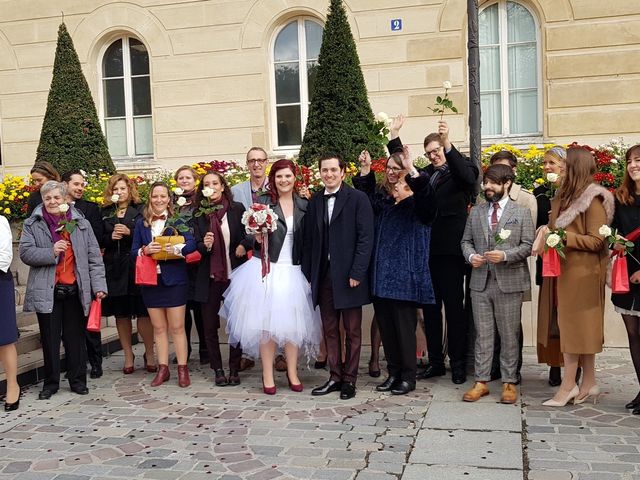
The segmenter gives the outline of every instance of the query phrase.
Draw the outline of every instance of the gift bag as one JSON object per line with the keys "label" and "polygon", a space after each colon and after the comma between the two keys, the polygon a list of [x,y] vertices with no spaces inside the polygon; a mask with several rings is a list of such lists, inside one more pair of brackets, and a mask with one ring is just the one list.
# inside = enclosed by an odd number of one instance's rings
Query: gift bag
{"label": "gift bag", "polygon": [[149,286],[157,286],[157,263],[153,258],[146,256],[139,256],[136,258],[135,279],[136,285]]}
{"label": "gift bag", "polygon": [[87,325],[86,329],[91,332],[100,332],[101,328],[101,299],[94,299],[91,304],[90,309]]}
{"label": "gift bag", "polygon": [[627,260],[626,256],[618,254],[614,258],[612,269],[611,282],[611,289],[613,294],[622,294],[630,292],[629,281],[629,277],[627,267]]}
{"label": "gift bag", "polygon": [[560,276],[561,271],[560,266],[560,258],[558,253],[554,248],[550,248],[542,254],[542,258],[543,262],[542,275],[544,277],[556,277]]}
{"label": "gift bag", "polygon": [[[166,227],[162,235],[154,238],[154,241],[160,244],[162,248],[161,252],[154,253],[151,257],[156,260],[162,261],[171,260],[182,259],[182,256],[176,255],[172,252],[167,252],[164,248],[168,245],[185,244],[185,236],[179,235],[176,229],[172,227]],[[173,235],[164,235],[168,230],[172,231]]]}

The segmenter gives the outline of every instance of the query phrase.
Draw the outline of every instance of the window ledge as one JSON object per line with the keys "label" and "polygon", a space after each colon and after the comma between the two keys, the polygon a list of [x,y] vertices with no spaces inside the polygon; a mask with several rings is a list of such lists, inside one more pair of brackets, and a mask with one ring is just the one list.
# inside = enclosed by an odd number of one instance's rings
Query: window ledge
{"label": "window ledge", "polygon": [[515,146],[525,146],[534,145],[541,146],[545,143],[544,139],[542,135],[529,135],[527,136],[511,136],[489,137],[483,137],[481,143],[483,148],[496,144],[509,144]]}
{"label": "window ledge", "polygon": [[113,158],[113,162],[116,169],[119,172],[125,173],[138,172],[145,170],[156,170],[161,168],[161,164],[153,157],[123,157]]}

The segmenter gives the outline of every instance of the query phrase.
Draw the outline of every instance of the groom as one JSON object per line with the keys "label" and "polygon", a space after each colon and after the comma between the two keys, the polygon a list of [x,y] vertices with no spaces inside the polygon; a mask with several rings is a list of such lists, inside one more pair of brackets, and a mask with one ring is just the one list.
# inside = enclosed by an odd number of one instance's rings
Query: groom
{"label": "groom", "polygon": [[[361,347],[361,333],[362,305],[370,303],[368,269],[373,246],[373,212],[368,197],[363,193],[343,183],[347,163],[337,154],[325,154],[318,161],[320,175],[325,187],[312,196],[304,222],[305,237],[302,267],[305,275],[311,284],[314,306],[319,304],[327,350],[330,378],[325,384],[312,390],[312,395],[323,395],[340,390],[340,398],[344,400],[352,398],[356,395],[356,383]],[[340,318],[346,333],[346,356],[344,366],[341,359]]]}

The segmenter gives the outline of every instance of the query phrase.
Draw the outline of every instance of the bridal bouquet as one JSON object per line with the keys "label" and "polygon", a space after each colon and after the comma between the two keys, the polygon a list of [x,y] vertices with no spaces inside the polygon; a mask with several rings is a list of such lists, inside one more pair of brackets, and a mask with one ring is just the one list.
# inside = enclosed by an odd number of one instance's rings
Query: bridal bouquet
{"label": "bridal bouquet", "polygon": [[262,245],[262,253],[261,257],[262,263],[262,275],[263,279],[269,273],[270,269],[268,241],[269,235],[277,229],[277,223],[278,217],[272,209],[267,205],[258,203],[254,203],[244,213],[241,220],[247,234],[256,235]]}

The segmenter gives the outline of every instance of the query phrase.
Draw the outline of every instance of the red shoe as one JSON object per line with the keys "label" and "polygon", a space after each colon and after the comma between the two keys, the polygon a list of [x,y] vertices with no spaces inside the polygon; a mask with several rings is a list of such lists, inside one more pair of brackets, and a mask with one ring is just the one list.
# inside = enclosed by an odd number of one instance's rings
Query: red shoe
{"label": "red shoe", "polygon": [[186,365],[178,365],[178,382],[179,386],[183,388],[187,387],[191,384],[189,374],[188,366]]}
{"label": "red shoe", "polygon": [[156,375],[151,384],[152,387],[157,387],[170,379],[170,372],[167,364],[160,364]]}
{"label": "red shoe", "polygon": [[262,385],[264,394],[269,395],[275,395],[277,390],[276,385],[272,386],[273,387],[268,387],[264,385],[264,381],[263,379]]}
{"label": "red shoe", "polygon": [[146,353],[143,354],[144,367],[148,373],[154,373],[158,371],[158,369],[157,365],[148,365],[147,360]]}
{"label": "red shoe", "polygon": [[289,378],[288,373],[287,375],[287,379],[289,387],[292,391],[297,392],[302,392],[303,390],[303,385],[302,383],[296,384],[292,384]]}
{"label": "red shoe", "polygon": [[134,365],[135,363],[135,354],[133,358],[132,366],[128,367],[125,365],[122,370],[123,374],[128,375],[134,373],[135,369]]}

